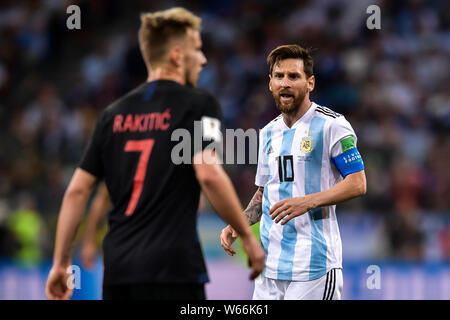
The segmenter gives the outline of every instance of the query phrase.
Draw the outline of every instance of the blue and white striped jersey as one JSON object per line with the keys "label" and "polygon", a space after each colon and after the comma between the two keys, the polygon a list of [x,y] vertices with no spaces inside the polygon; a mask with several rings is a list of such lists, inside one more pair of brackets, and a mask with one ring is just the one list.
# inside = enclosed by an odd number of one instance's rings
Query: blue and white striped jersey
{"label": "blue and white striped jersey", "polygon": [[308,111],[290,128],[285,123],[281,114],[260,130],[258,165],[255,184],[264,188],[262,208],[263,212],[260,225],[261,242],[266,252],[266,266],[263,275],[269,278],[281,280],[304,281],[317,279],[333,268],[342,268],[342,245],[335,210],[336,205],[317,208],[291,220],[286,225],[276,224],[270,219],[269,210],[274,204],[283,199],[307,195],[329,189],[343,178],[332,159],[346,151],[344,141],[353,141],[355,147],[349,157],[360,157],[356,147],[356,136],[349,122],[341,115],[327,108],[312,103]]}

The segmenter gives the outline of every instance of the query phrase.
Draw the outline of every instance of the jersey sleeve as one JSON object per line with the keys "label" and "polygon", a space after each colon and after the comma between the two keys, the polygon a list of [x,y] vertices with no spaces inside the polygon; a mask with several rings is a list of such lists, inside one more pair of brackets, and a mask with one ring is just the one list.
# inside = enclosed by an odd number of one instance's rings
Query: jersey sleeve
{"label": "jersey sleeve", "polygon": [[197,132],[201,133],[202,141],[201,146],[196,144],[193,140],[194,154],[207,148],[213,148],[217,151],[222,151],[222,139],[223,139],[221,130],[222,114],[221,108],[219,103],[215,97],[209,94],[207,94],[204,99],[198,113],[196,114],[194,126],[194,141]]}
{"label": "jersey sleeve", "polygon": [[264,130],[261,130],[259,134],[258,158],[257,169],[255,180],[255,185],[260,187],[264,187],[267,183],[269,179],[269,167],[267,162],[268,162],[266,157],[265,146],[266,143],[264,137]]}
{"label": "jersey sleeve", "polygon": [[331,123],[330,128],[330,156],[336,167],[344,178],[349,174],[357,172],[364,169],[364,164],[361,156],[357,148],[357,137],[350,123],[343,117],[340,117]]}
{"label": "jersey sleeve", "polygon": [[102,116],[100,115],[96,122],[95,128],[88,145],[85,150],[81,160],[78,167],[90,173],[98,178],[102,178],[104,174],[104,171],[101,154],[101,144],[102,122]]}

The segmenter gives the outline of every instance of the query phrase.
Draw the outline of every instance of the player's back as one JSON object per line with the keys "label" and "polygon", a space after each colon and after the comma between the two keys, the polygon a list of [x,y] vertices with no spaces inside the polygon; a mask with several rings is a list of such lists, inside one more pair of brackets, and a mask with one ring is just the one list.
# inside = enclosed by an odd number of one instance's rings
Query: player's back
{"label": "player's back", "polygon": [[[110,195],[113,206],[108,217],[109,230],[103,244],[105,267],[104,283],[108,284],[154,282],[203,282],[206,278],[206,271],[196,231],[196,218],[200,193],[200,189],[191,163],[175,165],[171,159],[172,149],[180,141],[171,141],[172,132],[177,129],[187,129],[191,135],[191,143],[186,144],[191,147],[193,143],[194,121],[199,120],[206,115],[220,119],[220,110],[215,98],[203,91],[183,86],[173,81],[159,80],[143,84],[107,108],[99,117],[91,144],[97,144],[100,156],[97,161],[84,161],[86,169],[99,176],[104,176]],[[84,158],[97,159],[89,156],[89,148]]]}

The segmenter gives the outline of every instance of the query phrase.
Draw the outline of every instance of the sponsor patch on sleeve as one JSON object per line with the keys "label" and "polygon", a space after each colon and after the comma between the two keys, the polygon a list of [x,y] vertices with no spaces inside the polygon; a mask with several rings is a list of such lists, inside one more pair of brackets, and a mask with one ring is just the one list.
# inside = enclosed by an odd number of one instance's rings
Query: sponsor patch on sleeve
{"label": "sponsor patch on sleeve", "polygon": [[356,148],[355,144],[354,139],[353,137],[348,137],[340,141],[342,148],[342,152],[345,152],[351,149]]}
{"label": "sponsor patch on sleeve", "polygon": [[201,117],[202,126],[202,130],[203,138],[207,140],[213,140],[218,142],[221,141],[222,136],[221,134],[220,127],[221,123],[218,119],[206,116]]}

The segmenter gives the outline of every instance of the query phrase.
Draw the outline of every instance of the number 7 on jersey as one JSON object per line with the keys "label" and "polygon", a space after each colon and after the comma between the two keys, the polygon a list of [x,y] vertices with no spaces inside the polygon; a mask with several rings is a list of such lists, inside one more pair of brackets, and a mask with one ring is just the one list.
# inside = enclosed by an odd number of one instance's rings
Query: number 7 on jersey
{"label": "number 7 on jersey", "polygon": [[125,144],[124,151],[127,152],[141,152],[134,179],[133,189],[129,203],[125,213],[127,216],[131,216],[134,212],[142,192],[146,174],[148,162],[154,145],[154,139],[147,139],[143,140],[130,140]]}

